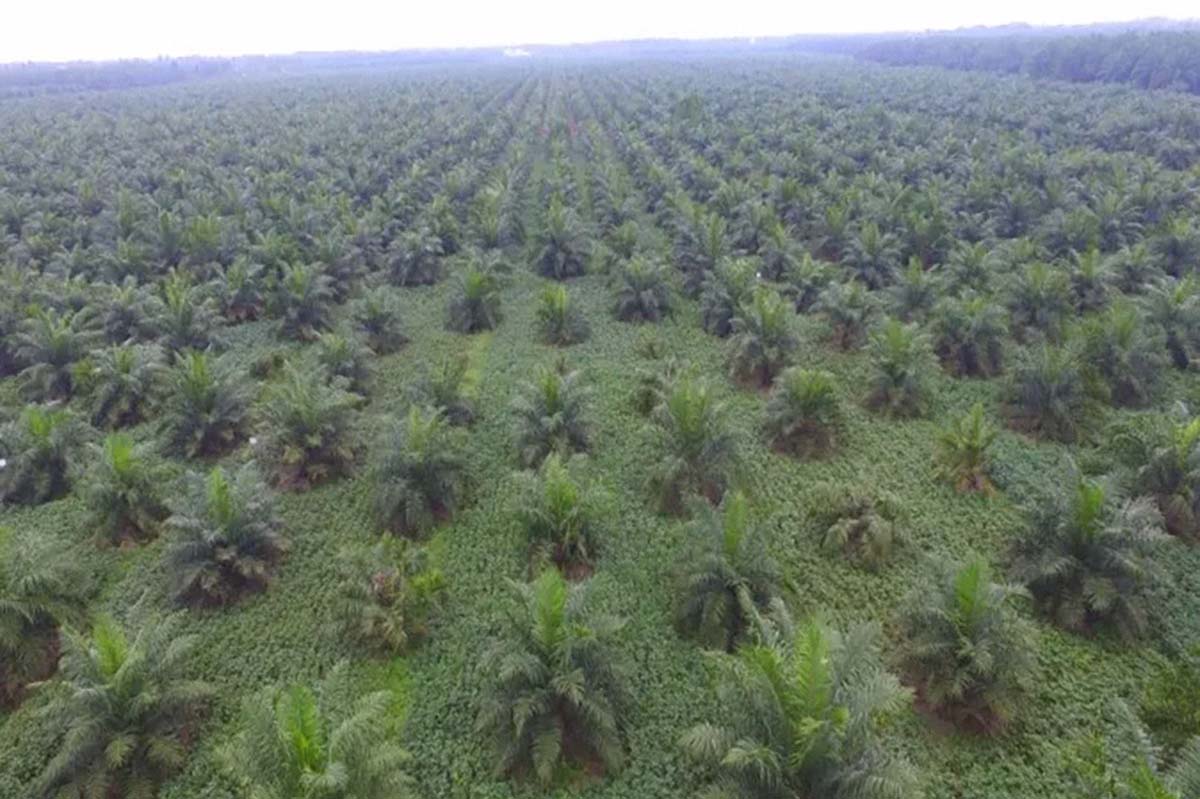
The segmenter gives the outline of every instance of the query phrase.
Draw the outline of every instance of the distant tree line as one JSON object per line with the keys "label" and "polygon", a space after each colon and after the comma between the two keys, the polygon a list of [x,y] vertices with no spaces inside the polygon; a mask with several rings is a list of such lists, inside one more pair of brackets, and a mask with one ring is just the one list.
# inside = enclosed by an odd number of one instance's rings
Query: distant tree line
{"label": "distant tree line", "polygon": [[106,90],[168,84],[217,76],[229,72],[235,63],[232,59],[192,57],[188,58],[163,58],[151,60],[126,60],[110,62],[28,63],[0,65],[0,97],[9,97],[22,95],[91,90]]}
{"label": "distant tree line", "polygon": [[860,58],[890,65],[927,65],[963,70],[981,70],[1076,82],[1101,82],[1124,83],[1150,89],[1171,89],[1200,94],[1200,31],[1153,31],[1110,35],[1066,36],[1049,39],[1029,37],[928,36],[874,43],[858,52]]}

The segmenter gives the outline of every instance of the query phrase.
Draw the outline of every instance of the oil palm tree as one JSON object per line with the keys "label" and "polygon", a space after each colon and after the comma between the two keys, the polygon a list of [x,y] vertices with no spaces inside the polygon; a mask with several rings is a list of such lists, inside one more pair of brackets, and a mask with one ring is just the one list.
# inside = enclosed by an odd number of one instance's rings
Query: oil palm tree
{"label": "oil palm tree", "polygon": [[240,378],[232,361],[225,357],[216,357],[207,352],[190,352],[183,355],[168,373],[161,425],[166,448],[173,453],[192,458],[216,454],[226,451],[241,441],[245,434],[248,416],[249,394],[247,383]]}
{"label": "oil palm tree", "polygon": [[19,374],[23,390],[28,397],[41,401],[70,399],[75,389],[75,367],[99,338],[92,326],[93,316],[86,310],[58,312],[50,309],[36,308],[21,326],[15,337],[15,355],[25,366]]}
{"label": "oil palm tree", "polygon": [[731,323],[731,372],[735,379],[766,388],[786,365],[800,344],[793,323],[794,313],[791,306],[774,290],[763,287],[755,288],[750,300],[739,307]]}
{"label": "oil palm tree", "polygon": [[174,626],[169,620],[141,626],[132,641],[116,622],[102,617],[94,625],[90,637],[75,632],[66,636],[62,668],[64,690],[45,711],[66,730],[58,748],[36,782],[36,795],[48,797],[113,796],[148,799],[156,795],[160,784],[184,766],[197,722],[214,695],[211,685],[183,676],[198,641],[191,636],[173,636]]}
{"label": "oil palm tree", "polygon": [[476,722],[477,729],[491,741],[498,773],[535,780],[545,786],[564,781],[574,773],[619,770],[624,762],[624,717],[631,704],[622,666],[610,640],[623,626],[617,618],[589,612],[585,585],[570,586],[556,569],[547,569],[530,584],[509,581],[514,600],[500,634],[489,643],[479,664],[483,686]]}
{"label": "oil palm tree", "polygon": [[1146,590],[1158,580],[1158,572],[1150,556],[1157,543],[1165,539],[1161,515],[1150,497],[1125,500],[1103,482],[1077,477],[1066,491],[1059,490],[1050,501],[1032,509],[1029,533],[1019,547],[1015,575],[1028,586],[1039,608],[1065,629],[1087,631],[1102,625],[1111,625],[1126,638],[1136,636],[1146,627]]}
{"label": "oil palm tree", "polygon": [[595,495],[579,474],[580,468],[573,462],[565,462],[555,453],[547,457],[537,473],[523,473],[519,476],[523,483],[517,517],[528,539],[533,566],[548,563],[559,569],[569,578],[587,576],[598,553],[598,530]]}
{"label": "oil palm tree", "polygon": [[1042,343],[1024,351],[1013,368],[1004,389],[1003,400],[1008,422],[1014,429],[1042,438],[1068,443],[1078,441],[1090,427],[1097,414],[1097,387],[1085,372],[1077,348],[1070,346],[1058,347]]}
{"label": "oil palm tree", "polygon": [[736,491],[726,494],[719,511],[706,503],[699,503],[690,530],[689,546],[681,562],[676,580],[676,625],[683,634],[696,639],[706,646],[732,652],[765,622],[782,634],[790,634],[791,620],[782,598],[783,581],[779,566],[769,554],[761,530],[751,521],[749,502],[744,493]]}
{"label": "oil palm tree", "polygon": [[666,270],[662,265],[640,256],[635,256],[618,272],[614,304],[614,313],[619,320],[630,322],[657,322],[671,313],[672,307],[671,291]]}
{"label": "oil palm tree", "polygon": [[936,360],[928,336],[914,324],[906,325],[895,319],[887,319],[871,337],[869,347],[873,371],[866,400],[868,407],[894,417],[911,417],[923,415],[927,409],[930,398],[930,376],[936,367]]}
{"label": "oil palm tree", "polygon": [[64,497],[71,487],[71,464],[87,438],[87,428],[67,408],[49,408],[33,405],[25,408],[17,419],[0,428],[0,455],[4,460],[4,467],[0,469],[0,502],[16,504],[35,505]]}
{"label": "oil palm tree", "polygon": [[1200,534],[1200,418],[1188,416],[1185,411],[1183,418],[1159,426],[1149,435],[1140,437],[1134,442],[1137,446],[1135,485],[1137,491],[1153,497],[1163,517],[1166,529],[1175,535],[1191,538]]}
{"label": "oil palm tree", "polygon": [[533,230],[531,241],[534,269],[540,275],[558,280],[579,276],[585,273],[589,252],[586,228],[575,210],[565,204],[559,194],[554,194]]}
{"label": "oil palm tree", "polygon": [[704,280],[700,299],[701,323],[706,332],[724,339],[732,334],[734,317],[742,305],[751,300],[754,288],[757,283],[758,265],[753,259],[743,258],[721,262]]}
{"label": "oil palm tree", "polygon": [[393,294],[385,288],[377,288],[364,294],[352,307],[353,326],[356,331],[366,337],[367,345],[378,355],[386,355],[398,351],[408,340],[403,331],[399,306]]}
{"label": "oil palm tree", "polygon": [[314,341],[320,333],[331,328],[334,297],[332,281],[319,264],[290,264],[284,266],[276,287],[272,302],[272,311],[280,320],[280,334],[285,338],[303,341]]}
{"label": "oil palm tree", "polygon": [[846,350],[858,348],[866,341],[868,330],[878,311],[878,303],[875,296],[857,281],[831,283],[821,291],[812,308],[826,317],[830,326],[832,340],[837,349]]}
{"label": "oil palm tree", "polygon": [[817,523],[821,548],[826,551],[841,554],[853,563],[870,571],[879,571],[894,557],[896,550],[908,542],[900,504],[890,493],[873,491],[857,486],[822,484],[817,487],[814,515]]}
{"label": "oil palm tree", "polygon": [[956,418],[940,431],[935,446],[934,462],[938,476],[954,485],[957,491],[964,493],[975,492],[990,495],[996,491],[989,477],[989,450],[997,437],[999,431],[987,421],[983,403],[976,403],[965,415]]}
{"label": "oil palm tree", "polygon": [[332,384],[323,369],[302,371],[289,362],[285,367],[283,378],[269,387],[259,409],[264,432],[257,457],[271,471],[275,485],[286,488],[304,489],[348,472],[356,459],[357,443],[353,426],[358,397],[344,390],[340,380]]}
{"label": "oil palm tree", "polygon": [[545,343],[557,346],[569,346],[585,340],[590,332],[588,323],[577,303],[573,301],[564,285],[548,285],[540,292],[535,310],[535,323],[540,339]]}
{"label": "oil palm tree", "polygon": [[1015,715],[1032,684],[1036,669],[1036,636],[1032,625],[1018,613],[1018,603],[1030,596],[1023,586],[996,582],[986,561],[977,557],[957,566],[939,564],[935,575],[911,594],[901,617],[903,669],[913,681],[919,697],[940,714],[969,729],[987,731],[1007,722]]}
{"label": "oil palm tree", "polygon": [[141,541],[154,537],[168,514],[163,489],[169,478],[163,465],[155,460],[148,444],[137,445],[130,436],[120,433],[107,435],[102,444],[90,444],[91,456],[78,478],[79,492],[91,515],[91,522],[97,541],[118,544],[128,541]]}
{"label": "oil palm tree", "polygon": [[555,453],[564,456],[587,450],[589,445],[588,425],[586,419],[586,405],[589,395],[579,371],[564,372],[560,369],[543,368],[538,372],[533,381],[526,383],[512,403],[512,410],[515,418],[518,458],[522,466],[528,468],[537,467],[548,455]]}
{"label": "oil palm tree", "polygon": [[116,429],[140,423],[146,419],[158,396],[165,370],[165,362],[161,348],[156,345],[118,345],[95,352],[92,357],[93,372],[89,399],[91,423],[98,428]]}
{"label": "oil palm tree", "polygon": [[76,559],[50,547],[43,541],[31,535],[10,534],[5,535],[0,562],[0,708],[10,708],[21,700],[28,684],[48,678],[57,667],[60,629],[82,624],[86,616],[86,601],[90,595],[91,581]]}
{"label": "oil palm tree", "polygon": [[272,493],[267,489],[254,464],[248,463],[231,472],[218,465],[206,474],[192,473],[185,476],[180,495],[170,504],[171,514],[165,522],[171,538],[164,556],[176,599],[187,604],[223,605],[234,602],[244,594],[264,589],[287,547]]}
{"label": "oil palm tree", "polygon": [[1125,407],[1144,406],[1151,401],[1165,363],[1163,340],[1144,322],[1134,305],[1127,300],[1118,300],[1099,315],[1088,320],[1083,327],[1083,352],[1085,360],[1104,386],[1110,402],[1115,405]]}
{"label": "oil palm tree", "polygon": [[1149,286],[1142,300],[1147,323],[1161,330],[1164,338],[1166,350],[1174,366],[1179,369],[1187,368],[1192,362],[1196,345],[1200,335],[1200,296],[1194,279],[1190,277],[1181,280],[1165,278]]}
{"label": "oil palm tree", "polygon": [[265,799],[407,799],[416,795],[413,780],[406,770],[407,754],[388,737],[394,726],[389,717],[396,697],[385,690],[354,697],[348,689],[345,663],[339,664],[315,692],[304,685],[269,686],[246,700],[240,727],[232,742],[220,751],[230,775],[248,795]]}
{"label": "oil palm tree", "polygon": [[844,426],[844,413],[835,377],[827,371],[792,367],[785,370],[776,378],[766,405],[766,434],[775,450],[800,457],[818,457],[832,451],[836,446],[838,436]]}
{"label": "oil palm tree", "polygon": [[448,303],[446,328],[462,333],[470,334],[494,329],[502,319],[501,307],[500,286],[495,275],[488,270],[470,264],[460,278],[457,286]]}
{"label": "oil palm tree", "polygon": [[720,502],[736,468],[738,458],[735,438],[728,426],[726,406],[717,399],[708,385],[690,376],[680,376],[673,383],[651,415],[651,427],[654,433],[659,460],[652,467],[650,486],[662,512],[678,514],[684,511],[691,497],[699,494],[715,505]]}
{"label": "oil palm tree", "polygon": [[741,648],[734,657],[722,662],[723,674],[716,694],[724,718],[718,723],[703,723],[691,728],[682,738],[683,750],[710,776],[705,795],[747,799],[794,796],[820,796],[835,799],[899,799],[914,795],[918,785],[914,770],[883,741],[884,721],[904,708],[910,696],[882,665],[880,631],[877,625],[859,625],[843,632],[814,619],[802,625],[789,645],[779,641]]}
{"label": "oil palm tree", "polygon": [[384,529],[404,534],[416,534],[453,513],[462,492],[464,467],[459,440],[452,432],[441,410],[413,406],[406,417],[386,434],[374,457],[371,478],[376,519]]}
{"label": "oil palm tree", "polygon": [[1008,330],[1005,311],[987,296],[968,293],[959,298],[944,298],[935,305],[932,321],[932,329],[934,348],[944,367],[956,376],[977,377],[992,377],[1003,369],[1003,342]]}
{"label": "oil palm tree", "polygon": [[355,544],[343,549],[339,556],[339,575],[331,631],[337,636],[360,646],[388,654],[398,654],[409,650],[428,635],[430,618],[440,604],[446,586],[441,571],[428,566],[425,550],[405,539],[385,534],[371,545]]}

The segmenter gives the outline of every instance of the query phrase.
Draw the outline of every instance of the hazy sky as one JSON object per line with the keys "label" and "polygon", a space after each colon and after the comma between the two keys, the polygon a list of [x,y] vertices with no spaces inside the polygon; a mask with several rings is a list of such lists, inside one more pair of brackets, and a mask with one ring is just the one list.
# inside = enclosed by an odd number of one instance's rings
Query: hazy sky
{"label": "hazy sky", "polygon": [[343,49],[382,50],[415,47],[472,46],[541,42],[554,43],[652,37],[752,36],[810,32],[914,30],[1021,21],[1039,24],[1080,23],[1161,16],[1179,18],[1200,16],[1197,0],[1012,0],[984,3],[944,0],[799,2],[795,0],[416,0],[203,0],[3,0],[0,15],[0,61],[95,59],[195,54],[221,55]]}

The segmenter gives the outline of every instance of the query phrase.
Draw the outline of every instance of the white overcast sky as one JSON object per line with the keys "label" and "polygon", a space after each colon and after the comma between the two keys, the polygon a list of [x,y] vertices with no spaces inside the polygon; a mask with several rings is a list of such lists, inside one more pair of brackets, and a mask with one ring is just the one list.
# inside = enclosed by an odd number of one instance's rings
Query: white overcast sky
{"label": "white overcast sky", "polygon": [[103,59],[168,55],[225,55],[291,52],[301,50],[386,50],[417,47],[463,47],[531,43],[559,43],[654,37],[762,36],[801,33],[914,30],[1016,22],[1051,24],[1117,21],[1157,16],[1181,19],[1200,16],[1200,5],[1194,0],[1014,0],[978,3],[967,0],[820,0],[808,3],[789,0],[465,0],[183,0],[0,0],[0,61]]}

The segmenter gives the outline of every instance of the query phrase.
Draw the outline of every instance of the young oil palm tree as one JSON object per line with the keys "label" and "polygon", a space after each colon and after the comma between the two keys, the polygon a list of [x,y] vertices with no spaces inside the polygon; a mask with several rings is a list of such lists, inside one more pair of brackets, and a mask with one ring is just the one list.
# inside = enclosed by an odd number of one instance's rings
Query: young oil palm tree
{"label": "young oil palm tree", "polygon": [[238,323],[257,319],[266,304],[263,288],[264,278],[264,270],[261,265],[253,262],[243,256],[239,256],[229,266],[221,268],[209,285],[210,292],[214,299],[219,313],[230,323]]}
{"label": "young oil palm tree", "polygon": [[589,392],[583,383],[580,371],[565,372],[560,369],[542,368],[532,381],[523,385],[520,393],[512,403],[516,429],[516,443],[520,464],[526,468],[536,468],[551,453],[569,457],[572,453],[587,451],[589,445],[588,425],[585,417]]}
{"label": "young oil palm tree", "polygon": [[1183,417],[1157,427],[1148,435],[1138,437],[1134,443],[1139,451],[1135,459],[1136,472],[1134,484],[1138,492],[1154,498],[1161,513],[1167,530],[1174,535],[1193,538],[1200,534],[1200,418],[1188,416],[1185,409]]}
{"label": "young oil palm tree", "polygon": [[394,284],[400,286],[416,286],[433,284],[441,280],[443,268],[442,261],[444,253],[442,241],[428,225],[422,224],[404,231],[389,244],[386,256],[388,278]]}
{"label": "young oil palm tree", "polygon": [[445,416],[446,422],[455,426],[468,426],[474,421],[476,414],[476,391],[478,379],[478,370],[472,367],[470,359],[464,354],[456,357],[452,356],[439,360],[415,386],[413,401],[417,404],[424,405],[440,410]]}
{"label": "young oil palm tree", "polygon": [[1145,591],[1160,578],[1151,556],[1156,544],[1165,539],[1161,517],[1151,497],[1123,500],[1113,487],[1077,476],[1072,486],[1031,510],[1031,522],[1027,538],[1019,545],[1015,573],[1028,587],[1040,609],[1065,629],[1084,631],[1111,624],[1126,639],[1137,635],[1146,627]]}
{"label": "young oil palm tree", "polygon": [[705,795],[745,799],[793,796],[819,796],[834,799],[899,799],[916,794],[917,778],[911,766],[884,743],[882,730],[887,718],[905,708],[910,696],[882,664],[880,631],[877,625],[860,625],[843,632],[812,619],[801,626],[790,646],[778,641],[740,648],[734,657],[722,662],[723,674],[716,694],[724,716],[721,723],[704,723],[691,728],[681,739],[684,750],[710,777]]}
{"label": "young oil palm tree", "polygon": [[408,755],[389,738],[394,727],[390,715],[396,699],[390,691],[380,691],[356,697],[349,690],[346,665],[342,662],[327,676],[316,692],[301,684],[286,687],[268,686],[246,700],[238,733],[220,753],[228,771],[247,796],[272,799],[409,799],[416,795],[414,782],[406,770]]}
{"label": "young oil palm tree", "polygon": [[941,430],[936,441],[934,457],[935,468],[939,478],[953,484],[956,490],[962,493],[978,492],[989,496],[996,491],[989,477],[989,450],[999,432],[987,419],[982,403],[977,403],[963,416],[957,418]]}
{"label": "young oil palm tree", "polygon": [[354,305],[352,311],[354,330],[366,337],[367,346],[378,355],[386,355],[398,351],[408,340],[403,331],[399,306],[398,302],[393,294],[385,288],[377,288],[364,294]]}
{"label": "young oil palm tree", "polygon": [[992,377],[1003,369],[1003,342],[1008,330],[1005,310],[986,296],[968,293],[958,298],[945,298],[937,303],[934,309],[932,323],[934,348],[944,367],[956,376],[977,377]]}
{"label": "young oil palm tree", "polygon": [[165,363],[162,349],[156,345],[118,345],[96,352],[92,357],[93,373],[91,377],[90,414],[92,424],[99,428],[114,429],[134,425],[144,421],[157,399],[165,371]]}
{"label": "young oil palm tree", "polygon": [[753,291],[758,282],[758,263],[749,257],[721,262],[704,280],[700,300],[701,322],[705,331],[722,339],[733,333],[733,320],[742,305],[752,300]]}
{"label": "young oil palm tree", "polygon": [[613,312],[620,321],[645,323],[660,321],[672,312],[673,303],[666,269],[660,264],[641,256],[634,256],[618,272]]}
{"label": "young oil palm tree", "polygon": [[728,426],[725,405],[718,400],[707,384],[686,375],[676,379],[650,416],[660,460],[652,467],[650,487],[662,512],[677,514],[683,512],[692,496],[698,495],[715,504],[720,502],[737,466],[738,457],[735,438]]}
{"label": "young oil palm tree", "polygon": [[490,271],[471,264],[466,269],[461,276],[455,291],[450,298],[447,308],[447,328],[458,332],[470,334],[494,329],[502,319],[501,307],[500,284],[495,275]]}
{"label": "young oil palm tree", "polygon": [[334,620],[329,627],[336,635],[362,647],[388,654],[398,654],[409,650],[427,635],[430,617],[440,605],[446,584],[441,572],[428,566],[424,550],[405,539],[385,534],[371,545],[354,544],[343,550],[339,557],[339,578],[333,610]]}
{"label": "young oil palm tree", "polygon": [[830,326],[832,341],[837,348],[844,351],[859,348],[866,340],[868,330],[879,309],[876,297],[857,281],[832,282],[820,292],[812,308],[826,317]]}
{"label": "young oil palm tree", "polygon": [[249,406],[249,385],[238,374],[233,362],[224,357],[217,357],[205,352],[184,353],[167,375],[167,385],[161,424],[166,447],[170,452],[192,458],[222,453],[236,445],[244,437]]}
{"label": "young oil palm tree", "polygon": [[342,381],[347,389],[363,397],[367,395],[373,372],[375,354],[358,332],[342,329],[321,334],[317,341],[317,360],[331,381]]}
{"label": "young oil palm tree", "polygon": [[894,557],[895,551],[907,542],[900,503],[888,492],[873,492],[861,487],[844,485],[824,484],[818,487],[814,507],[814,514],[818,527],[821,548],[828,552],[840,553],[856,565],[871,571],[879,571]]}
{"label": "young oil palm tree", "polygon": [[890,416],[903,418],[923,415],[927,409],[931,394],[929,383],[931,374],[937,366],[929,337],[914,324],[905,325],[894,319],[887,319],[871,337],[869,347],[873,370],[866,402],[868,407]]}
{"label": "young oil palm tree", "polygon": [[844,425],[844,413],[835,377],[827,371],[792,367],[785,370],[776,378],[766,406],[765,432],[773,448],[781,452],[800,457],[819,457],[832,451],[836,446],[838,436]]}
{"label": "young oil palm tree", "polygon": [[1175,368],[1184,370],[1192,363],[1197,343],[1200,338],[1200,296],[1195,279],[1190,277],[1184,279],[1164,278],[1149,286],[1142,300],[1143,307],[1147,323],[1161,330],[1164,338],[1166,350]]}
{"label": "young oil palm tree", "polygon": [[856,279],[871,289],[878,289],[892,283],[900,261],[900,248],[895,236],[882,230],[874,221],[869,221],[864,224],[857,237],[851,240],[846,255],[846,260]]}
{"label": "young oil palm tree", "polygon": [[749,638],[751,633],[767,622],[780,634],[790,634],[791,620],[782,598],[782,576],[778,565],[768,553],[762,531],[751,521],[749,502],[744,493],[736,491],[727,494],[719,511],[706,503],[698,503],[695,519],[690,525],[690,543],[677,573],[675,622],[681,633],[696,639],[706,646],[732,652]]}
{"label": "young oil palm tree", "polygon": [[672,355],[661,359],[656,358],[635,372],[636,386],[633,399],[635,408],[643,417],[651,414],[654,409],[663,403],[670,392],[674,382],[685,371],[682,363]]}
{"label": "young oil palm tree", "polygon": [[212,345],[212,334],[219,321],[206,287],[193,285],[189,276],[183,272],[173,272],[162,284],[162,301],[159,305],[159,315],[156,321],[156,328],[162,332],[161,340],[164,346],[170,353],[177,354],[187,350],[202,350]]}
{"label": "young oil palm tree", "polygon": [[1028,339],[1031,333],[1037,332],[1053,341],[1059,340],[1063,324],[1072,309],[1068,275],[1061,270],[1041,262],[1035,262],[1017,274],[1009,290],[1008,306],[1012,317],[1014,334],[1023,340]]}
{"label": "young oil palm tree", "polygon": [[939,564],[937,573],[910,595],[901,617],[903,667],[923,701],[940,714],[960,725],[978,731],[990,731],[1012,719],[1031,687],[1036,670],[1036,637],[1033,626],[1018,613],[1017,603],[1030,596],[1023,586],[994,582],[990,566],[980,557],[957,566]]}
{"label": "young oil palm tree", "polygon": [[33,400],[46,401],[70,399],[75,389],[75,365],[86,355],[98,337],[92,326],[93,316],[86,310],[58,312],[50,309],[36,308],[22,324],[15,337],[15,355],[25,366],[19,374],[23,392]]}
{"label": "young oil palm tree", "polygon": [[1127,300],[1116,300],[1101,314],[1086,321],[1083,326],[1083,353],[1085,361],[1104,385],[1110,402],[1115,405],[1125,407],[1137,407],[1146,405],[1151,401],[1165,363],[1163,341],[1151,328],[1149,332],[1135,306]]}
{"label": "young oil palm tree", "polygon": [[531,562],[536,570],[541,564],[551,564],[562,571],[569,579],[587,576],[598,553],[598,530],[595,494],[578,474],[579,470],[574,461],[565,463],[556,452],[546,458],[537,473],[525,472],[518,476],[523,483],[517,516],[529,542]]}
{"label": "young oil palm tree", "polygon": [[116,622],[103,617],[96,622],[90,636],[74,633],[66,636],[62,670],[65,690],[47,707],[46,713],[66,730],[58,748],[36,782],[36,795],[50,797],[155,797],[161,784],[185,765],[196,724],[215,693],[209,684],[183,677],[197,642],[192,636],[173,636],[173,624],[167,621],[141,626],[132,642]]}
{"label": "young oil palm tree", "polygon": [[57,667],[60,629],[82,624],[86,616],[86,601],[90,595],[91,581],[75,559],[50,547],[40,538],[30,535],[5,534],[0,561],[0,709],[11,708],[22,699],[29,684],[48,678]]}
{"label": "young oil palm tree", "polygon": [[616,772],[624,763],[624,717],[631,704],[623,669],[610,641],[624,624],[615,618],[589,612],[584,585],[570,586],[556,569],[547,569],[531,584],[508,582],[515,597],[501,633],[488,644],[480,664],[483,689],[476,722],[477,730],[491,740],[499,773],[519,778],[531,778],[544,785],[559,783],[578,773]]}
{"label": "young oil palm tree", "polygon": [[926,268],[919,258],[915,256],[910,259],[907,267],[899,276],[898,281],[887,290],[891,309],[898,318],[907,323],[924,319],[929,315],[942,291],[942,286],[939,273]]}
{"label": "young oil palm tree", "polygon": [[280,320],[280,334],[285,338],[302,341],[313,341],[321,332],[331,328],[334,297],[332,282],[319,264],[290,264],[284,266],[276,287],[272,302],[272,311]]}
{"label": "young oil palm tree", "polygon": [[87,437],[87,428],[67,408],[48,408],[40,406],[27,406],[17,419],[0,428],[0,455],[4,460],[4,467],[0,469],[0,502],[18,504],[35,505],[63,497],[71,487],[71,464]]}
{"label": "young oil palm tree", "polygon": [[1097,414],[1096,386],[1086,373],[1076,349],[1070,346],[1058,347],[1042,344],[1027,349],[1018,360],[1010,375],[1004,390],[1004,405],[1009,424],[1015,429],[1039,437],[1067,443],[1078,441],[1090,427]]}
{"label": "young oil palm tree", "polygon": [[775,290],[760,286],[754,290],[750,300],[739,307],[731,322],[730,353],[731,373],[735,379],[760,387],[767,387],[787,364],[800,343],[793,326],[794,310]]}
{"label": "young oil palm tree", "polygon": [[790,299],[798,313],[807,313],[817,304],[819,296],[832,282],[834,270],[830,263],[814,259],[810,254],[805,253],[801,259],[789,269],[784,278],[783,294]]}
{"label": "young oil palm tree", "polygon": [[78,478],[79,492],[91,515],[91,522],[97,541],[118,544],[128,541],[142,541],[156,536],[161,524],[168,515],[163,489],[168,480],[168,475],[162,464],[155,460],[148,444],[137,445],[127,434],[114,433],[107,436],[101,445],[90,444],[91,455]]}
{"label": "young oil palm tree", "polygon": [[560,280],[583,275],[589,258],[589,250],[586,228],[575,209],[565,205],[560,195],[555,194],[551,198],[533,231],[530,243],[533,255],[532,262],[536,272],[544,277]]}
{"label": "young oil palm tree", "polygon": [[283,488],[303,490],[350,471],[356,457],[357,442],[352,426],[359,397],[344,390],[340,380],[332,384],[323,369],[302,371],[290,362],[285,366],[283,378],[268,389],[259,410],[264,432],[258,455],[261,462],[268,467],[276,485]]}
{"label": "young oil palm tree", "polygon": [[105,341],[114,345],[152,341],[158,334],[157,321],[160,301],[149,285],[139,285],[136,279],[130,277],[112,289],[100,305],[98,317],[100,330]]}
{"label": "young oil palm tree", "polygon": [[1068,764],[1078,786],[1079,795],[1107,799],[1189,799],[1200,793],[1200,737],[1191,737],[1168,763],[1164,762],[1162,752],[1157,748],[1132,707],[1122,699],[1111,702],[1106,714],[1114,722],[1105,736],[1095,735],[1083,740]]}
{"label": "young oil palm tree", "polygon": [[375,455],[371,476],[376,519],[382,528],[403,534],[414,534],[422,531],[453,513],[462,491],[464,466],[459,438],[453,434],[441,410],[413,406],[406,417],[388,433]]}
{"label": "young oil palm tree", "polygon": [[557,346],[569,346],[585,340],[590,332],[588,323],[577,303],[572,300],[565,286],[561,285],[551,285],[545,287],[538,296],[538,302],[535,308],[535,323],[540,340],[545,343]]}
{"label": "young oil palm tree", "polygon": [[192,473],[185,476],[180,496],[170,503],[171,515],[165,522],[171,537],[165,556],[175,599],[188,604],[221,605],[232,603],[245,594],[265,589],[287,547],[274,499],[253,463],[246,463],[231,472],[218,465],[206,474]]}

